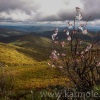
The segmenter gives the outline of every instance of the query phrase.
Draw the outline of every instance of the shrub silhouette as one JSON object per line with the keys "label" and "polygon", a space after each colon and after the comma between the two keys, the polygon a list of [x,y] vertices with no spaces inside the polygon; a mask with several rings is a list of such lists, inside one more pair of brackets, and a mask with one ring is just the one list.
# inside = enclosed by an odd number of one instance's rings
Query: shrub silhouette
{"label": "shrub silhouette", "polygon": [[68,77],[76,89],[79,91],[85,92],[90,91],[95,87],[93,86],[99,85],[100,79],[100,48],[99,50],[98,45],[99,41],[94,41],[94,37],[92,37],[91,43],[86,42],[80,39],[78,36],[74,37],[74,34],[88,34],[86,27],[86,26],[88,22],[91,17],[91,15],[87,20],[85,25],[82,24],[77,28],[75,24],[76,24],[76,20],[81,20],[82,16],[81,15],[80,8],[76,8],[76,12],[78,12],[75,18],[74,19],[74,25],[73,25],[69,22],[68,21],[68,25],[67,29],[64,29],[64,31],[66,34],[67,41],[57,39],[58,29],[56,29],[54,34],[52,36],[52,49],[53,49],[50,56],[50,63],[48,63],[49,66],[54,67],[61,71],[62,73]]}

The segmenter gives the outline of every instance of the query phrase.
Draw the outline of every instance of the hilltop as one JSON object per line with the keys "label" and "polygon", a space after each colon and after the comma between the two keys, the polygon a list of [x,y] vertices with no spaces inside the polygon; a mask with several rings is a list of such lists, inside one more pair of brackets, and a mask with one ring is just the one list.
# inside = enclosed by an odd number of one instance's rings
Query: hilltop
{"label": "hilltop", "polygon": [[[51,43],[51,40],[47,38],[43,37],[39,37],[30,35],[26,35],[24,36],[20,36],[16,38],[12,38],[12,40],[10,36],[11,42],[10,40],[8,44],[6,43],[7,44],[3,43],[0,43],[0,62],[4,63],[8,65],[31,65],[36,61],[41,61],[48,60],[49,54],[50,54],[51,46],[50,47]],[[5,41],[7,41],[6,39]],[[13,43],[12,41],[13,39]]]}
{"label": "hilltop", "polygon": [[0,43],[0,63],[1,65],[0,66],[2,67],[2,64],[9,66],[13,66],[26,65],[30,65],[34,64],[35,60],[32,58],[28,56],[21,52],[19,51],[22,50],[24,51],[24,49],[17,46],[10,45],[2,43]]}
{"label": "hilltop", "polygon": [[[13,35],[8,34],[8,37],[2,37],[0,40],[1,44],[0,42],[1,49],[1,51],[2,51],[4,52],[0,52],[1,54],[1,62],[7,63],[7,65],[9,61],[9,65],[10,64],[13,62],[17,62],[15,63],[19,64],[17,63],[24,64],[25,61],[25,64],[29,64],[33,63],[35,61],[33,60],[38,61],[47,61],[49,59],[49,55],[51,52],[52,48],[52,44],[51,35],[55,32],[53,31],[48,31],[41,33],[32,32],[27,34],[23,34],[22,35],[23,31],[19,31],[20,35],[16,34],[18,35],[12,33]],[[84,41],[86,42],[84,43],[92,43],[92,39],[94,39],[94,42],[96,42],[100,40],[100,35],[95,34],[95,36],[93,33],[89,33],[85,35],[83,34],[75,34],[74,37],[75,38],[77,37]],[[66,36],[67,37],[65,33],[63,32],[59,32],[58,35],[58,40],[63,41],[61,40],[66,40]],[[9,29],[9,30],[2,29],[2,31],[0,33],[3,32],[7,34],[8,33],[10,32],[8,31],[13,31]],[[20,58],[23,58],[21,63],[20,60],[21,62]],[[10,59],[12,59],[11,61],[10,63]],[[28,59],[30,62],[28,63]],[[7,58],[10,57],[9,59]],[[6,61],[7,59],[8,61]],[[16,58],[13,58],[14,57]]]}

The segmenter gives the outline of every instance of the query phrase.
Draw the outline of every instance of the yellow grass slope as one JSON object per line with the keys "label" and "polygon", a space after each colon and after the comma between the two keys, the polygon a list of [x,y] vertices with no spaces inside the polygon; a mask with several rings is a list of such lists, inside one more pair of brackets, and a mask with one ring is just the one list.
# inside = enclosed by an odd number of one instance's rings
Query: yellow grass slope
{"label": "yellow grass slope", "polygon": [[1,64],[9,66],[18,65],[26,65],[29,64],[27,65],[32,64],[34,63],[34,60],[33,59],[18,51],[17,49],[22,49],[22,48],[15,46],[7,45],[9,44],[0,43],[0,65],[3,65]]}

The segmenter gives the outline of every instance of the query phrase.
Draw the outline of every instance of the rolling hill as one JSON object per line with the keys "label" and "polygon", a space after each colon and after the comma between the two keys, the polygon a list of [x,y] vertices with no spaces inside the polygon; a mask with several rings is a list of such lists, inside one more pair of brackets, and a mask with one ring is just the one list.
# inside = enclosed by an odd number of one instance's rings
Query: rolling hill
{"label": "rolling hill", "polygon": [[[70,86],[69,81],[70,80],[61,74],[57,69],[49,67],[47,64],[49,59],[49,56],[51,52],[51,40],[47,38],[30,35],[26,35],[19,37],[16,40],[14,37],[13,42],[11,41],[8,43],[0,43],[0,88],[6,90],[7,97],[8,97],[13,100],[19,100],[25,96],[29,95],[31,99],[33,97],[30,95],[30,91],[34,89],[45,89],[49,87],[52,88],[50,87],[63,86]],[[0,95],[0,100],[2,99],[5,100],[3,95],[1,93]],[[61,80],[59,83],[59,79]],[[20,91],[24,91],[23,93]],[[22,94],[25,93],[26,95]],[[26,92],[29,91],[28,93]],[[25,98],[24,100],[26,100]],[[29,98],[28,100],[30,100]]]}
{"label": "rolling hill", "polygon": [[[51,39],[51,35],[54,33],[54,29],[56,28],[52,27],[51,31],[47,31],[50,29],[48,27],[45,31],[43,28],[43,31],[39,32],[40,31],[34,32],[29,32],[31,31],[25,32],[27,31],[18,30],[11,28],[13,29],[7,28],[0,28],[0,42],[7,43],[13,42],[18,40],[19,39],[23,38],[24,36],[27,37],[28,37],[28,35],[41,37],[45,37]],[[100,39],[100,36],[98,32],[95,32],[95,33],[91,31],[88,31],[90,32],[86,35],[82,34],[74,34],[74,38],[77,37],[78,37],[83,40],[90,42],[92,41],[92,40],[94,36],[94,40],[97,41]],[[60,30],[57,36],[58,38],[58,40],[66,39],[66,35],[63,31],[64,28],[62,27],[60,27]],[[14,27],[16,26],[11,26]],[[8,27],[10,27],[9,25]],[[39,28],[38,26],[37,28]]]}
{"label": "rolling hill", "polygon": [[[15,65],[21,63],[19,64],[24,64],[25,61],[25,64],[30,64],[32,63],[33,65],[34,60],[37,61],[47,61],[49,58],[49,54],[50,54],[52,49],[51,44],[52,43],[51,36],[54,32],[52,31],[47,31],[43,33],[37,33],[33,32],[29,34],[22,34],[22,32],[19,36],[18,33],[16,36],[16,33],[12,35],[8,34],[10,36],[6,37],[2,37],[0,40],[0,42],[3,42],[0,44],[1,48],[0,46],[1,53],[0,51],[1,54],[0,61],[9,65],[10,64],[12,63],[15,64]],[[100,40],[100,35],[97,35],[97,36],[91,33],[90,33],[86,35],[82,34],[75,34],[74,37],[75,38],[77,37],[86,42],[92,42],[92,40],[93,38],[95,43],[96,42]],[[59,32],[58,35],[58,39],[61,40],[66,40],[66,34],[63,32]],[[8,30],[1,29],[3,30],[0,33],[2,32],[7,33],[9,33],[10,29]],[[28,60],[29,58],[30,59],[29,61],[31,62],[28,62]],[[22,58],[22,60],[19,59]],[[18,56],[19,58],[17,58]],[[18,61],[16,60],[18,59]],[[10,61],[11,59],[11,63]],[[9,61],[6,61],[7,60]]]}
{"label": "rolling hill", "polygon": [[[45,31],[47,32],[40,33],[32,32],[27,34],[13,35],[10,36],[9,34],[7,37],[1,36],[0,38],[0,42],[8,43],[11,42],[15,41],[24,37],[25,36],[26,37],[30,36],[29,35],[37,37],[45,37],[51,39],[51,35],[54,34],[54,31]],[[94,39],[100,38],[100,35],[96,34],[95,35],[91,33],[86,34],[86,35],[79,33],[75,34],[74,33],[74,38],[77,37],[78,37],[83,40],[86,41],[91,41],[93,36],[94,37],[96,37]],[[66,37],[67,37],[65,33],[60,31],[57,36],[58,38],[58,40],[66,39]],[[29,38],[27,38],[27,39],[28,39]]]}
{"label": "rolling hill", "polygon": [[[26,35],[22,37],[21,37],[15,41],[10,43],[10,44],[15,45],[21,47],[25,49],[23,52],[23,50],[19,50],[22,52],[34,58],[39,61],[48,60],[49,55],[51,52],[51,40],[47,38],[43,37],[41,37],[30,35]],[[35,53],[31,53],[34,51],[35,51]]]}
{"label": "rolling hill", "polygon": [[0,28],[0,35],[6,37],[10,36],[19,35],[27,34],[27,32],[25,31],[16,30],[12,29],[2,28]]}
{"label": "rolling hill", "polygon": [[[55,29],[55,28],[59,28],[60,31],[64,29],[66,29],[64,28],[68,26],[67,25],[61,26],[63,25],[52,25],[48,24],[46,25],[0,25],[0,29],[1,28],[9,29],[19,31],[31,32],[35,32],[42,33],[46,31],[51,31]],[[99,32],[100,30],[100,26],[96,26],[90,27],[92,26],[87,26],[87,29],[92,32],[95,33],[95,32]],[[66,24],[67,24],[67,23],[66,22]]]}
{"label": "rolling hill", "polygon": [[[19,99],[26,100],[32,100],[32,98],[30,91],[34,89],[36,94],[38,89],[38,91],[40,91],[53,88],[55,89],[55,87],[71,87],[72,85],[69,79],[63,75],[60,71],[55,68],[52,68],[47,65],[47,64],[49,60],[49,56],[51,52],[52,48],[51,43],[52,43],[51,36],[54,32],[55,31],[47,31],[43,33],[37,33],[33,32],[29,34],[13,35],[9,35],[9,37],[4,37],[3,35],[2,39],[0,39],[0,48],[0,83],[4,82],[2,83],[4,84],[4,90],[5,88],[8,97],[13,100],[21,100]],[[93,41],[92,40],[91,36],[94,36],[95,40],[96,41],[100,40],[100,36],[96,36],[91,34],[86,35],[80,34],[78,34],[73,37],[78,37],[85,41],[85,43],[89,42]],[[66,34],[62,32],[59,32],[58,36],[59,40],[66,40]],[[27,97],[26,98],[27,94],[31,99],[25,99],[29,97]],[[0,85],[0,89],[3,85],[1,83]],[[0,100],[2,95],[3,94],[0,94]],[[39,96],[38,95],[37,93],[35,97]],[[2,78],[5,77],[5,80]],[[69,48],[69,46],[66,47]],[[4,98],[3,100],[5,100]],[[28,91],[30,92],[27,92]]]}
{"label": "rolling hill", "polygon": [[24,51],[24,49],[19,47],[6,44],[2,43],[0,43],[0,63],[1,65],[0,66],[2,66],[2,64],[8,66],[12,66],[25,65],[23,66],[27,65],[31,65],[34,64],[35,60],[33,58],[29,57],[21,52],[17,51],[19,50],[20,50],[20,49]]}
{"label": "rolling hill", "polygon": [[[33,32],[29,34],[19,35],[15,35],[7,37],[4,37],[0,39],[0,42],[3,42],[1,43],[0,44],[0,49],[1,47],[0,52],[1,50],[0,58],[0,62],[4,63],[8,65],[15,65],[13,64],[18,65],[18,64],[21,65],[29,65],[34,63],[34,61],[47,61],[49,58],[49,54],[50,54],[52,49],[51,44],[52,43],[51,36],[53,33],[53,31],[50,31],[42,33],[37,33]],[[94,40],[94,42],[96,42],[100,40],[100,35],[93,35],[90,33],[86,35],[82,34],[75,34],[74,37],[75,38],[77,37],[81,39],[82,41],[83,39],[86,43],[88,42],[92,43],[92,36]],[[66,34],[63,32],[59,32],[58,37],[59,40],[66,40]],[[22,60],[19,59],[21,58]],[[29,63],[28,61],[29,59]]]}
{"label": "rolling hill", "polygon": [[[30,65],[34,64],[34,62],[38,61],[42,61],[46,60],[44,61],[48,60],[51,48],[51,40],[47,38],[43,37],[39,37],[30,35],[23,35],[25,36],[20,36],[16,38],[11,38],[10,36],[9,42],[11,42],[7,44],[3,43],[0,43],[0,62],[8,65]],[[7,43],[7,40],[6,41]]]}

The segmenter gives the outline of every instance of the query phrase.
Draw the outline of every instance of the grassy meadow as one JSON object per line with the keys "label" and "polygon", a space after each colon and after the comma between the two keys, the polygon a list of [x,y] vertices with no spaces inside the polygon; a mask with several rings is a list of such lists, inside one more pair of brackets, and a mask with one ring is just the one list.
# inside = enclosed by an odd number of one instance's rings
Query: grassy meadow
{"label": "grassy meadow", "polygon": [[[41,97],[40,93],[43,92],[47,92],[58,91],[66,87],[66,88],[73,87],[73,85],[69,79],[59,70],[57,68],[51,67],[48,65],[49,59],[50,61],[49,57],[53,48],[56,48],[60,53],[61,45],[57,45],[53,44],[52,46],[52,41],[49,39],[44,37],[40,37],[29,35],[28,36],[24,36],[15,41],[8,43],[0,43],[0,92],[0,100],[55,100],[58,98],[56,97],[47,97],[45,98]],[[65,48],[64,47],[64,52],[66,52],[68,57],[70,58],[70,49],[70,45],[67,41]],[[82,48],[88,44],[87,42],[84,42],[80,48]]]}
{"label": "grassy meadow", "polygon": [[[11,100],[32,100],[32,95],[27,99],[26,95],[30,95],[30,91],[33,90],[35,90],[36,96],[39,96],[37,90],[39,91],[58,86],[58,87],[63,86],[61,87],[67,86],[67,87],[71,86],[68,78],[65,77],[60,71],[55,68],[48,66],[49,56],[51,52],[52,48],[51,47],[51,40],[43,37],[34,37],[28,36],[30,37],[24,37],[18,40],[11,43],[6,44],[4,43],[0,43],[0,89],[1,93],[0,94],[0,100],[5,100],[6,96]],[[12,92],[11,93],[11,94],[8,93]],[[26,99],[24,97],[25,95]],[[40,98],[39,100],[41,100]],[[20,95],[22,96],[19,96]]]}

